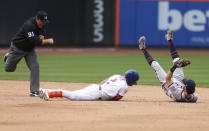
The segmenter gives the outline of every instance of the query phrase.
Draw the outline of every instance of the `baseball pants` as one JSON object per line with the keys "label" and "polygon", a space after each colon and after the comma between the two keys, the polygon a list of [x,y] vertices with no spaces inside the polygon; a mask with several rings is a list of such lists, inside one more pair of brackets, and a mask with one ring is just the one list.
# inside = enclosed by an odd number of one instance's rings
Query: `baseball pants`
{"label": "baseball pants", "polygon": [[[153,61],[151,65],[151,66],[155,71],[157,77],[160,82],[160,83],[162,86],[165,92],[167,93],[167,89],[165,88],[167,88],[166,83],[166,76],[167,74],[157,61]],[[184,80],[184,75],[183,68],[176,68],[176,69],[173,74],[172,80],[174,81],[178,81],[178,82],[182,83],[183,78]],[[173,60],[173,64],[174,63],[181,58],[176,58]]]}
{"label": "baseball pants", "polygon": [[30,90],[31,92],[35,92],[39,90],[39,64],[37,58],[37,56],[35,50],[34,50],[30,52],[26,52],[19,49],[18,49],[12,42],[8,53],[7,59],[5,63],[5,71],[8,72],[14,72],[16,69],[17,65],[22,58],[24,57],[25,60],[28,67],[30,71]]}
{"label": "baseball pants", "polygon": [[63,97],[67,98],[71,100],[86,101],[98,100],[101,99],[102,95],[102,92],[100,86],[96,84],[92,84],[88,86],[83,89],[78,90],[74,91],[60,90],[56,90],[46,89],[51,92],[56,91],[62,91],[62,93]]}

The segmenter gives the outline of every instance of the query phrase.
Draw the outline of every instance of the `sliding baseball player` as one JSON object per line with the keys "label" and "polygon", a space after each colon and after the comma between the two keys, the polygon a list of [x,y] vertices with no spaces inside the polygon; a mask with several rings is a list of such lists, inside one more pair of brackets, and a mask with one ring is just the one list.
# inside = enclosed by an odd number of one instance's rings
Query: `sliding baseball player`
{"label": "sliding baseball player", "polygon": [[119,100],[125,95],[128,90],[128,86],[136,85],[138,80],[139,80],[139,76],[138,72],[132,69],[130,70],[129,70],[125,73],[125,77],[120,75],[114,75],[100,83],[101,84],[92,84],[88,86],[83,89],[77,90],[75,91],[59,90],[44,89],[40,88],[39,92],[40,94],[40,98],[47,100],[57,97],[63,97],[67,98],[71,100],[83,101],[88,100],[88,101],[95,100]]}
{"label": "sliding baseball player", "polygon": [[176,50],[173,43],[173,31],[171,30],[169,30],[166,36],[166,41],[167,39],[170,46],[170,50],[171,56],[173,60],[173,66],[167,74],[159,64],[158,62],[153,59],[146,49],[145,42],[145,38],[143,35],[139,40],[139,49],[141,49],[146,59],[149,64],[154,70],[156,73],[157,77],[159,80],[165,93],[172,99],[177,102],[196,102],[198,98],[198,96],[195,92],[195,87],[196,85],[194,81],[190,79],[185,79],[184,76],[183,68],[181,68],[190,64],[190,61],[188,60],[179,58],[178,52]]}

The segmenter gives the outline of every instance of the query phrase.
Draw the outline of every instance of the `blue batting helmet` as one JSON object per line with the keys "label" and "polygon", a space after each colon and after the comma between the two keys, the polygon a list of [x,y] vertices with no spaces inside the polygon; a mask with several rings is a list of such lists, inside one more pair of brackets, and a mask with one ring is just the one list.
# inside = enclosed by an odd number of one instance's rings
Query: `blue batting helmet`
{"label": "blue batting helmet", "polygon": [[139,79],[140,78],[138,72],[135,70],[132,69],[128,70],[125,74],[126,81],[129,86],[136,85],[137,85],[137,82]]}

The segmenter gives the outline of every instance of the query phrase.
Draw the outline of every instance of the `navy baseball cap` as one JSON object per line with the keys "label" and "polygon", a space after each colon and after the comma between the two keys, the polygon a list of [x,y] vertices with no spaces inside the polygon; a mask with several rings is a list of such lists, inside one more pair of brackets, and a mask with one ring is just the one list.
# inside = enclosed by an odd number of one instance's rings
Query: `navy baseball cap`
{"label": "navy baseball cap", "polygon": [[187,93],[190,94],[194,93],[195,91],[195,87],[196,85],[194,81],[190,79],[183,79],[183,82],[186,87]]}
{"label": "navy baseball cap", "polygon": [[137,81],[139,80],[139,75],[137,71],[132,69],[128,70],[125,74],[126,81],[129,86],[136,85],[137,85]]}
{"label": "navy baseball cap", "polygon": [[36,17],[37,15],[38,20],[39,19],[44,23],[49,23],[48,16],[48,14],[44,11],[38,11]]}

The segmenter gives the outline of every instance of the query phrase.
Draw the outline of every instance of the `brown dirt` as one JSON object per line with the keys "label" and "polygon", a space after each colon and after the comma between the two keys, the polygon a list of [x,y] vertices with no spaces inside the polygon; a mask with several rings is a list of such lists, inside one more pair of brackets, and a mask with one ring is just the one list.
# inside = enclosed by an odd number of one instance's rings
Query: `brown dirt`
{"label": "brown dirt", "polygon": [[[51,101],[44,101],[37,97],[29,97],[29,81],[12,81],[0,80],[0,131],[44,131],[48,130],[55,131],[91,131],[96,130],[105,131],[109,130],[110,131],[114,130],[127,131],[127,130],[134,131],[140,130],[147,131],[160,131],[164,130],[173,131],[179,130],[188,131],[195,131],[199,130],[204,131],[208,131],[209,127],[209,89],[205,88],[198,88],[197,92],[199,95],[199,99],[197,103],[178,103],[174,102],[168,97],[167,97],[159,86],[140,86],[130,87],[129,91],[121,101],[72,101],[65,99],[54,99]],[[135,54],[141,52],[137,49],[121,49],[107,48],[105,49],[99,48],[37,48],[37,54],[128,54]],[[55,89],[59,88],[69,90],[74,90],[82,88],[88,85],[87,83],[75,83],[53,82],[41,82],[41,87]],[[180,54],[190,54],[209,55],[209,50],[178,50]],[[151,53],[168,54],[170,50],[150,50]],[[5,48],[0,50],[0,55],[4,55],[9,49]]]}
{"label": "brown dirt", "polygon": [[[91,131],[95,130],[104,131],[111,131],[115,130],[122,131],[136,131],[140,130],[147,131],[163,131],[161,130],[174,131],[180,130],[187,131],[208,131],[209,127],[209,89],[205,88],[198,88],[197,91],[199,98],[197,103],[178,103],[174,102],[164,94],[163,90],[158,86],[139,86],[130,87],[128,92],[121,101],[71,101],[66,99],[56,98],[50,101],[45,101],[37,97],[29,97],[29,81],[14,81],[0,80],[0,131],[44,131],[48,130],[53,131]],[[69,90],[74,90],[82,88],[88,85],[87,83],[75,83],[53,82],[41,82],[41,88],[50,88],[55,89],[59,88]]]}

